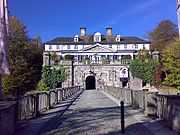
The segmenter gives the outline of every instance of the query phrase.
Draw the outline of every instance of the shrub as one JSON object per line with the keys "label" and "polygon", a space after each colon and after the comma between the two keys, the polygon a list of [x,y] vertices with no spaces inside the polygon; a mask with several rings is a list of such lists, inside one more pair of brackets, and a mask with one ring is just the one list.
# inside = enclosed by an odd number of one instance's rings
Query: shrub
{"label": "shrub", "polygon": [[46,85],[47,84],[42,81],[44,80],[40,80],[37,86],[36,90],[41,91],[48,91],[49,89],[50,88]]}

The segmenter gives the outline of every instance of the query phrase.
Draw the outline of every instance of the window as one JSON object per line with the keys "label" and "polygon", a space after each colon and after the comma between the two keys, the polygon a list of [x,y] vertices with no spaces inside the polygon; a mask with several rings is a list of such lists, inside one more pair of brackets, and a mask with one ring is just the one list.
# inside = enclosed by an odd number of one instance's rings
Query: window
{"label": "window", "polygon": [[70,49],[70,45],[67,45],[67,49]]}
{"label": "window", "polygon": [[113,81],[112,80],[113,77],[111,76],[113,76],[112,71],[109,71],[109,81]]}
{"label": "window", "polygon": [[96,34],[95,32],[94,38],[94,42],[101,42],[101,33],[97,32]]}
{"label": "window", "polygon": [[59,45],[56,45],[56,49],[59,50],[60,49]]}
{"label": "window", "polygon": [[138,45],[136,43],[135,45],[135,49],[138,49]]}
{"label": "window", "polygon": [[127,44],[125,44],[124,47],[124,49],[127,49]]}
{"label": "window", "polygon": [[114,80],[117,81],[117,74],[115,70],[114,73]]}
{"label": "window", "polygon": [[49,50],[53,49],[52,48],[51,44],[50,46],[49,44]]}
{"label": "window", "polygon": [[120,45],[117,45],[117,50],[121,50],[121,49]]}
{"label": "window", "polygon": [[97,42],[101,41],[99,39],[101,38],[97,37],[99,36],[95,37],[95,41]]}
{"label": "window", "polygon": [[78,38],[74,38],[74,42],[78,42]]}
{"label": "window", "polygon": [[78,45],[74,45],[74,49],[78,49]]}
{"label": "window", "polygon": [[112,45],[109,45],[109,48],[112,48]]}
{"label": "window", "polygon": [[74,42],[79,42],[79,36],[77,35],[75,35],[74,40]]}
{"label": "window", "polygon": [[121,39],[119,34],[118,36],[117,34],[116,38],[116,42],[120,42]]}
{"label": "window", "polygon": [[113,60],[118,60],[118,56],[116,55],[114,55],[113,58]]}
{"label": "window", "polygon": [[143,49],[145,49],[145,45],[143,43]]}

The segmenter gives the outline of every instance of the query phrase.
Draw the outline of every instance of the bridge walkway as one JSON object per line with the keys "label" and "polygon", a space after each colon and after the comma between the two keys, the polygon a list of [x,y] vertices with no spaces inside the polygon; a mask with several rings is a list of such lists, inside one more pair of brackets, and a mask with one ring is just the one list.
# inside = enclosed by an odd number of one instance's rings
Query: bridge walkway
{"label": "bridge walkway", "polygon": [[[26,132],[34,134],[35,135],[35,130],[38,135],[97,135],[121,135],[120,122],[120,108],[119,106],[112,97],[107,95],[100,91],[94,90],[87,90],[82,93],[62,115],[62,111],[57,111],[58,108],[50,111],[48,115],[48,119],[46,119],[47,116],[35,121],[38,126],[41,125],[41,128],[33,125],[33,124],[29,126],[29,130],[26,130],[18,135],[24,135],[22,134],[31,135]],[[140,110],[133,110],[130,106],[125,108],[126,127],[126,131],[125,135],[175,135],[177,134],[162,126],[162,122],[157,120],[153,120],[146,118]],[[55,113],[51,113],[54,111]],[[43,127],[42,125],[43,122]]]}

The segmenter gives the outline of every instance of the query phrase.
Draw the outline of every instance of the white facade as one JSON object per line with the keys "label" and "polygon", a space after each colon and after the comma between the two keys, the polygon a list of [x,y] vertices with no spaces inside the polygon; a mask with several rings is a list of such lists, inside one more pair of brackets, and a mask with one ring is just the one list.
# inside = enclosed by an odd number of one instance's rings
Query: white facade
{"label": "white facade", "polygon": [[147,41],[136,37],[122,37],[119,35],[113,36],[112,33],[112,29],[110,28],[107,29],[107,35],[104,35],[99,32],[97,32],[94,34],[90,36],[86,36],[86,29],[81,27],[80,31],[80,35],[75,35],[74,37],[70,38],[71,37],[65,38],[61,38],[45,43],[44,58],[44,64],[47,64],[48,54],[51,53],[56,53],[57,56],[61,56],[63,57],[66,55],[71,55],[75,56],[75,61],[80,62],[88,58],[91,61],[98,62],[103,60],[106,59],[109,61],[120,61],[124,56],[128,56],[132,60],[139,50],[145,49],[146,50],[150,50],[150,42]]}
{"label": "white facade", "polygon": [[[114,51],[123,50],[121,51],[126,50],[141,50],[143,49],[150,50],[150,44],[113,44],[115,45],[111,44],[107,45],[109,44],[105,45],[102,45],[107,48],[112,48]],[[80,51],[84,48],[93,46],[91,45],[72,45],[74,44],[70,45],[53,45],[45,44],[45,50],[46,52],[50,52],[55,51],[55,52],[62,51],[66,51],[71,50],[78,51],[76,50]]]}

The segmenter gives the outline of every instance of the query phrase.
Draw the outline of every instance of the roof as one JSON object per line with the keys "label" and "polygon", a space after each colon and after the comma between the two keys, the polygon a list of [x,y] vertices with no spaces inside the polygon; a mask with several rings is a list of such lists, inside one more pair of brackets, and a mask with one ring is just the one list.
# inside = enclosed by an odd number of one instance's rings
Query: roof
{"label": "roof", "polygon": [[[78,44],[94,44],[93,37],[93,35],[89,35],[87,36],[79,37],[79,42],[74,42],[74,37],[58,37],[52,40],[46,42],[45,44],[52,45],[63,45]],[[136,37],[132,36],[122,37],[121,38],[120,42],[116,42],[116,36],[108,36],[102,35],[102,39],[100,40],[103,40],[99,43],[104,44],[128,44],[130,43],[137,44],[141,43],[140,44],[150,43],[149,41]]]}

